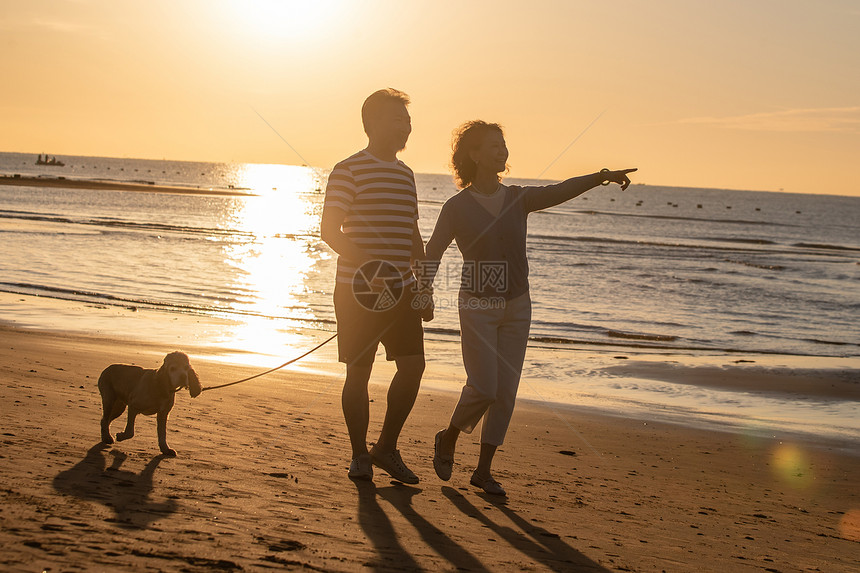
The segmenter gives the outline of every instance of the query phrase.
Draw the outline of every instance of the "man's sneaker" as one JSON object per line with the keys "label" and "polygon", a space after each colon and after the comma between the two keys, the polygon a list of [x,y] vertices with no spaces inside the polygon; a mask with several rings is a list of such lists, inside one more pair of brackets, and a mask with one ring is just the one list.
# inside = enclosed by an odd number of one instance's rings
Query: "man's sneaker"
{"label": "man's sneaker", "polygon": [[398,450],[394,450],[390,452],[383,454],[376,452],[374,447],[370,453],[372,463],[389,474],[394,479],[407,484],[415,484],[419,483],[418,477],[406,466],[401,457]]}
{"label": "man's sneaker", "polygon": [[370,454],[362,454],[352,459],[347,476],[351,479],[366,480],[373,480],[373,470],[371,458]]}

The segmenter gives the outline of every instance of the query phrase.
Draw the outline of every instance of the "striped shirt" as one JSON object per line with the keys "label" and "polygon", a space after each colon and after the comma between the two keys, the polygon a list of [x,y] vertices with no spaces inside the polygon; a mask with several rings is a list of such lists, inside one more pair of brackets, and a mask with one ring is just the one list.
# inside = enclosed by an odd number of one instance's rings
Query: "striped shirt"
{"label": "striped shirt", "polygon": [[[413,249],[413,233],[418,216],[417,195],[413,171],[401,161],[388,162],[380,160],[363,149],[337,164],[329,175],[323,209],[336,208],[347,213],[341,228],[343,233],[358,246],[365,250],[376,259],[388,262],[397,268],[403,279],[401,285],[407,285],[415,280],[411,270],[411,260]],[[352,283],[357,268],[355,264],[339,255],[337,265],[337,283]]]}

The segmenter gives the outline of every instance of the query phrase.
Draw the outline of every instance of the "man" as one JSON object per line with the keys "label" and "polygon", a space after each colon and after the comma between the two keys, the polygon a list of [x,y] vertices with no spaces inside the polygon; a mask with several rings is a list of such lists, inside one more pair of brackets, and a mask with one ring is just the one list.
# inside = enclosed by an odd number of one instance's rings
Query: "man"
{"label": "man", "polygon": [[[329,176],[321,224],[321,237],[338,255],[334,302],[337,325],[339,361],[346,363],[346,377],[342,394],[342,407],[351,442],[352,456],[348,476],[353,479],[372,480],[374,464],[403,483],[418,484],[418,478],[404,463],[397,448],[397,440],[416,399],[424,366],[422,313],[416,300],[417,290],[411,265],[424,258],[424,248],[417,224],[418,214],[414,174],[396,155],[404,149],[411,131],[411,119],[407,110],[409,99],[405,93],[390,88],[370,94],[362,108],[362,120],[369,142],[366,148],[337,164]],[[379,342],[385,347],[387,359],[395,361],[397,369],[387,394],[387,408],[381,433],[374,447],[369,452],[366,444],[369,421],[368,383]]]}

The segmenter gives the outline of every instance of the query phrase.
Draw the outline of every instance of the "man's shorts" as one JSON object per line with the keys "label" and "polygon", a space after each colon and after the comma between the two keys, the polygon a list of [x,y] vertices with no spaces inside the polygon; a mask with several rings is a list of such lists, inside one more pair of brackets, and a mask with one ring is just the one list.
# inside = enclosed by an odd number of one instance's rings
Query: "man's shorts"
{"label": "man's shorts", "polygon": [[379,343],[382,343],[386,351],[386,359],[390,361],[404,356],[424,355],[423,329],[420,311],[414,308],[412,304],[415,294],[410,287],[406,287],[400,300],[390,309],[383,311],[372,311],[358,303],[354,295],[350,284],[337,283],[334,292],[334,305],[337,324],[339,361],[349,364],[368,366],[373,364]]}

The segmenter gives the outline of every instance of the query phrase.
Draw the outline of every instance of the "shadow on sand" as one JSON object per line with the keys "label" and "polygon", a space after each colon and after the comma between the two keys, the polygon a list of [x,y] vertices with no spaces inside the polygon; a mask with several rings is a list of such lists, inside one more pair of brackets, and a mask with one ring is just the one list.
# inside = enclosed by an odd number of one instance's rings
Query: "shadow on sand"
{"label": "shadow on sand", "polygon": [[[391,521],[379,501],[389,504],[411,523],[426,544],[450,563],[452,570],[486,572],[492,569],[416,511],[412,503],[414,496],[423,491],[419,488],[402,485],[377,487],[371,482],[354,481],[358,494],[358,519],[360,525],[375,549],[378,559],[364,565],[374,571],[419,571],[424,569],[416,560],[410,549],[403,546]],[[484,494],[477,495],[497,508],[516,528],[496,522],[455,489],[444,485],[441,491],[464,516],[462,527],[487,528],[529,559],[553,571],[608,573],[607,569],[585,556],[562,540],[560,535],[531,524],[507,506],[504,499]]]}
{"label": "shadow on sand", "polygon": [[390,519],[378,502],[379,498],[386,501],[404,516],[416,529],[424,541],[440,555],[451,563],[454,569],[469,571],[490,571],[475,556],[452,540],[442,531],[416,512],[412,505],[412,500],[415,495],[421,493],[422,489],[403,485],[394,485],[378,488],[370,481],[363,482],[355,481],[358,492],[358,517],[360,525],[379,556],[378,562],[365,564],[371,569],[377,571],[401,570],[406,571],[422,571],[423,567],[417,562],[410,551],[402,546]]}
{"label": "shadow on sand", "polygon": [[163,502],[154,502],[149,499],[153,489],[153,474],[165,455],[156,455],[139,474],[119,468],[128,457],[124,453],[114,450],[104,453],[111,447],[100,442],[90,448],[84,458],[71,468],[60,473],[53,479],[53,487],[59,493],[102,504],[113,509],[115,516],[106,520],[126,529],[145,529],[152,523],[175,512],[178,507],[176,500],[169,498]]}
{"label": "shadow on sand", "polygon": [[542,564],[553,571],[576,572],[608,572],[609,570],[585,556],[562,540],[560,535],[532,524],[508,507],[505,498],[481,493],[477,495],[502,512],[519,530],[495,522],[458,491],[448,486],[443,486],[442,492],[464,515],[476,521],[475,526],[484,526],[504,540],[513,547],[534,561]]}

